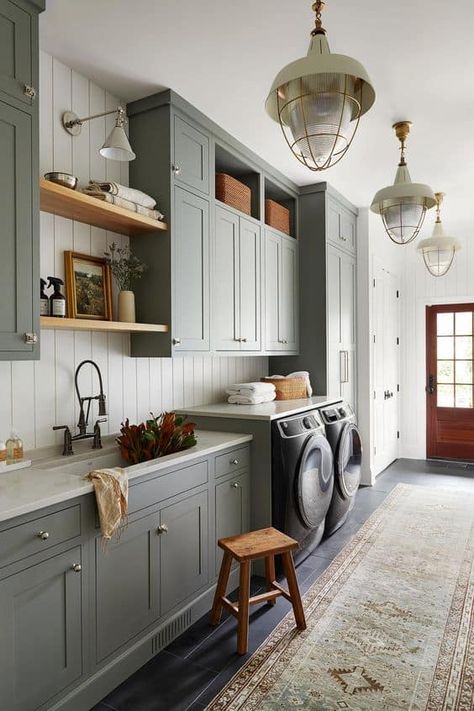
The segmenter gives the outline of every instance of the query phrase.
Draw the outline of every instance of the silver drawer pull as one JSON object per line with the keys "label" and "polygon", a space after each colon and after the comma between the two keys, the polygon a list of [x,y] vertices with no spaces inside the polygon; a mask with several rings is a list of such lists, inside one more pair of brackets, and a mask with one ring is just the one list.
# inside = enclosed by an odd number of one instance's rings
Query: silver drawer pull
{"label": "silver drawer pull", "polygon": [[44,541],[46,541],[49,537],[49,532],[41,530],[41,531],[38,532],[37,537]]}
{"label": "silver drawer pull", "polygon": [[77,563],[75,563],[72,565],[72,569],[75,573],[79,573],[82,571],[82,567],[81,564]]}
{"label": "silver drawer pull", "polygon": [[237,459],[232,459],[231,461],[230,459],[230,464],[234,465],[238,465],[239,464],[239,460]]}
{"label": "silver drawer pull", "polygon": [[35,88],[29,85],[25,84],[24,87],[24,95],[32,99],[36,99],[37,92]]}
{"label": "silver drawer pull", "polygon": [[231,488],[238,489],[241,487],[240,483],[236,482],[232,482],[231,484]]}
{"label": "silver drawer pull", "polygon": [[167,525],[165,524],[161,524],[157,529],[157,534],[160,535],[168,533],[169,529]]}

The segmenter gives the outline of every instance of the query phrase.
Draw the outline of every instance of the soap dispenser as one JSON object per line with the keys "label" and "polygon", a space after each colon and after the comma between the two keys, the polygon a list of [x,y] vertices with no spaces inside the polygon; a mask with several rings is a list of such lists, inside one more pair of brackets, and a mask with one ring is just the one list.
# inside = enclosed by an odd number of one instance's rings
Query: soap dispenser
{"label": "soap dispenser", "polygon": [[65,284],[60,278],[48,276],[48,287],[52,286],[54,290],[49,299],[50,307],[50,315],[54,317],[64,318],[66,315],[66,301],[65,297],[61,292],[61,286]]}
{"label": "soap dispenser", "polygon": [[6,443],[6,456],[7,464],[12,464],[22,460],[24,452],[23,447],[23,443],[18,434],[13,430],[10,437]]}
{"label": "soap dispenser", "polygon": [[47,283],[44,279],[40,278],[40,316],[50,316],[50,305],[49,298],[45,292],[45,288]]}

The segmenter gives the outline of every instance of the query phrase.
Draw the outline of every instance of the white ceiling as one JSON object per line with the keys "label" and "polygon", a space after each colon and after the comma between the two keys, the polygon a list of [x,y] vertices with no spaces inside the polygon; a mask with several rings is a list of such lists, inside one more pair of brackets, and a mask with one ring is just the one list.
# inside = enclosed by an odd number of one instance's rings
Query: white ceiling
{"label": "white ceiling", "polygon": [[362,120],[351,150],[339,165],[323,173],[313,173],[300,165],[290,153],[277,126],[266,115],[263,104],[275,74],[290,61],[306,54],[313,21],[312,0],[78,0],[46,0],[46,11],[40,19],[40,47],[128,101],[170,87],[300,185],[326,179],[357,205],[369,205],[376,190],[393,181],[399,151],[390,126],[395,120],[410,119],[415,123],[408,144],[408,162],[414,182],[424,182],[447,193],[444,211],[445,228],[450,232],[455,229],[470,237],[474,173],[474,3],[470,0],[398,0],[392,3],[385,0],[327,0],[325,23],[332,51],[353,56],[363,63],[372,79],[377,95],[376,104]]}

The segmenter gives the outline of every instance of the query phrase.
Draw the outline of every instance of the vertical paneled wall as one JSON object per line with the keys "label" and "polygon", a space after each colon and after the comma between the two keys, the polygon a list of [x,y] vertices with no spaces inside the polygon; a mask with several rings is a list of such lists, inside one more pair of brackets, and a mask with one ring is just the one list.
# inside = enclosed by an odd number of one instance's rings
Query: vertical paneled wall
{"label": "vertical paneled wall", "polygon": [[[78,415],[73,380],[75,368],[84,359],[93,358],[101,368],[108,401],[108,422],[103,428],[103,432],[116,432],[125,416],[132,421],[145,418],[148,412],[212,402],[223,398],[223,391],[229,383],[243,380],[256,379],[267,373],[267,359],[260,357],[182,357],[174,359],[134,359],[129,357],[129,336],[120,334],[43,331],[41,335],[41,360],[37,362],[0,362],[0,439],[7,437],[12,426],[18,430],[28,448],[50,445],[59,440],[51,428],[55,424],[74,425]],[[73,172],[83,184],[91,178],[115,180],[126,184],[128,180],[128,164],[103,160],[98,151],[113,124],[113,115],[84,124],[81,135],[73,139],[61,126],[62,111],[71,109],[82,117],[108,110],[118,105],[118,99],[43,51],[40,57],[40,164],[41,174],[51,170]],[[40,247],[42,276],[64,276],[63,251],[69,250],[101,256],[113,241],[123,244],[128,238],[46,213],[41,213]],[[88,368],[81,378],[80,386],[85,394],[96,392],[96,382]]]}

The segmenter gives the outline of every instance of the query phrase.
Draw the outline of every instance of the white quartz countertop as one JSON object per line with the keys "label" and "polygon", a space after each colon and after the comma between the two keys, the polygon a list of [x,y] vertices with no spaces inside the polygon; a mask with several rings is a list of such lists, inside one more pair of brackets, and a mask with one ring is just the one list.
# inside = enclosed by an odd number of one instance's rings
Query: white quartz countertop
{"label": "white quartz countertop", "polygon": [[230,404],[226,402],[178,409],[177,413],[184,413],[189,415],[192,420],[192,416],[231,418],[251,420],[269,421],[330,404],[341,401],[341,397],[316,396],[303,399],[279,401],[274,401],[257,405],[238,405]]}
{"label": "white quartz countertop", "polygon": [[[118,446],[104,448],[96,452],[65,458],[59,457],[46,461],[41,461],[29,468],[8,472],[0,469],[0,522],[93,492],[93,487],[90,481],[84,479],[84,475],[68,473],[68,466],[80,467],[82,460],[87,473],[88,465],[92,459],[96,459],[99,467],[101,458],[109,458],[115,454],[119,460]],[[252,440],[252,435],[196,430],[197,445],[190,449],[147,462],[127,467],[130,481],[175,465],[185,464],[197,458],[232,447],[247,443]],[[112,466],[108,463],[102,466]]]}

